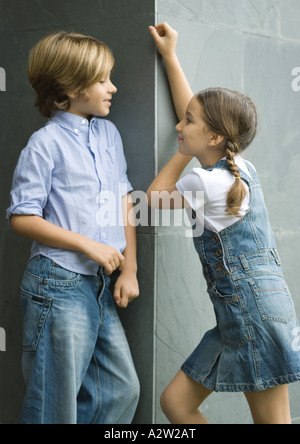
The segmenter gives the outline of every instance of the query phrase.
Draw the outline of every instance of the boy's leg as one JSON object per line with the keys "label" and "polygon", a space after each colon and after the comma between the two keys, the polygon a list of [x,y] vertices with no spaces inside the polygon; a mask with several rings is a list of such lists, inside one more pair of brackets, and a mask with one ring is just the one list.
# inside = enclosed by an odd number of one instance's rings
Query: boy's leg
{"label": "boy's leg", "polygon": [[277,424],[291,424],[291,418],[289,398],[288,385],[282,385],[260,392],[253,392],[245,393],[253,418],[255,424],[268,424],[272,425]]}
{"label": "boy's leg", "polygon": [[38,257],[29,262],[23,281],[21,297],[24,320],[24,338],[23,371],[26,383],[27,389],[22,411],[22,423],[33,424],[77,424],[77,402],[76,398],[92,357],[97,339],[98,327],[100,320],[100,312],[96,297],[98,285],[98,278],[80,276],[63,269],[54,264],[51,260],[42,257]]}
{"label": "boy's leg", "polygon": [[209,395],[210,396],[213,392],[193,380],[182,371],[180,371],[165,390],[161,397],[161,406],[166,416],[172,424],[210,424],[198,409]]}
{"label": "boy's leg", "polygon": [[106,283],[104,289],[99,296],[99,300],[101,315],[101,320],[97,342],[90,365],[78,396],[78,423],[83,424],[130,424],[133,419],[139,399],[139,383],[126,337],[118,315],[115,306],[113,298]]}

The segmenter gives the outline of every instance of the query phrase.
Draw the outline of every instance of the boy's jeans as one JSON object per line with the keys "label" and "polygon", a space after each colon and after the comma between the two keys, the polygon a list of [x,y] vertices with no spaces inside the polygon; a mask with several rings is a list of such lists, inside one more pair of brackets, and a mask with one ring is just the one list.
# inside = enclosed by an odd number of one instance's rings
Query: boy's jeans
{"label": "boy's jeans", "polygon": [[22,413],[22,424],[131,424],[137,405],[139,396],[139,384],[126,337],[118,316],[109,287],[109,279],[102,270],[98,277],[82,275],[67,271],[43,256],[35,256],[27,265],[22,285],[21,300],[24,319],[24,338],[23,371],[27,387]]}

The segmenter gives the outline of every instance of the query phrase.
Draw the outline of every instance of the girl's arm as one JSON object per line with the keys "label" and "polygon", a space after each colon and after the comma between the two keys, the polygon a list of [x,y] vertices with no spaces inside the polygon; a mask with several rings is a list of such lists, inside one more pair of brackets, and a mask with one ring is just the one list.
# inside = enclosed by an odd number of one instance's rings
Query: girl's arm
{"label": "girl's arm", "polygon": [[181,122],[185,117],[187,108],[189,103],[193,97],[193,93],[179,62],[176,52],[176,46],[178,38],[178,33],[165,22],[154,27],[152,26],[149,27],[150,32],[154,40],[158,50],[164,59],[175,108],[178,117]]}
{"label": "girl's arm", "polygon": [[81,252],[89,259],[103,266],[108,276],[117,269],[124,266],[125,260],[124,256],[113,247],[98,243],[82,235],[66,230],[51,223],[38,216],[22,215],[12,215],[11,220],[11,227],[14,232],[22,236],[51,247]]}
{"label": "girl's arm", "polygon": [[148,205],[154,208],[161,209],[180,209],[189,207],[189,204],[184,199],[177,189],[176,185],[182,173],[193,157],[185,156],[178,152],[173,157],[161,171],[151,184],[147,191]]}
{"label": "girl's arm", "polygon": [[[178,38],[178,33],[165,22],[154,27],[150,25],[149,29],[158,49],[164,60],[166,68],[175,108],[179,120],[184,120],[188,105],[193,96],[193,93],[182,69],[175,51]],[[182,155],[178,151],[175,155],[162,170],[154,180],[147,191],[148,205],[154,208],[161,209],[176,209],[185,208],[189,206],[177,189],[176,184],[185,168],[192,159],[192,157]]]}

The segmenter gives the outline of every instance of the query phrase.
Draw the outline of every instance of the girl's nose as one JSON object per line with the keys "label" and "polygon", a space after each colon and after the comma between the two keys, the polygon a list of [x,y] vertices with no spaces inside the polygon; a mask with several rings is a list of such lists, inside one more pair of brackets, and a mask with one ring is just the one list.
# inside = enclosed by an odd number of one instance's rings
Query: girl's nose
{"label": "girl's nose", "polygon": [[182,132],[182,121],[178,123],[175,129],[176,129],[177,132]]}

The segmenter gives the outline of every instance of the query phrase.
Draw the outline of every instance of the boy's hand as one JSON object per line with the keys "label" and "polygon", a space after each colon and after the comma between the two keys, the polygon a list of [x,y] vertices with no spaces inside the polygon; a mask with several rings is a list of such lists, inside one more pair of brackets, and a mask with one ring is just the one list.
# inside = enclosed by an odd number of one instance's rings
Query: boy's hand
{"label": "boy's hand", "polygon": [[114,298],[117,305],[121,308],[127,308],[128,304],[132,301],[139,296],[139,285],[137,279],[136,274],[123,271],[119,277],[115,285],[114,292]]}
{"label": "boy's hand", "polygon": [[156,27],[150,26],[149,29],[151,34],[154,40],[158,50],[164,59],[175,54],[176,45],[178,40],[178,32],[171,27],[168,23],[164,22],[155,26]]}
{"label": "boy's hand", "polygon": [[114,271],[120,268],[124,267],[125,261],[125,257],[117,250],[114,247],[96,242],[88,239],[86,239],[84,247],[82,251],[87,258],[91,260],[104,267],[107,275],[111,275]]}

